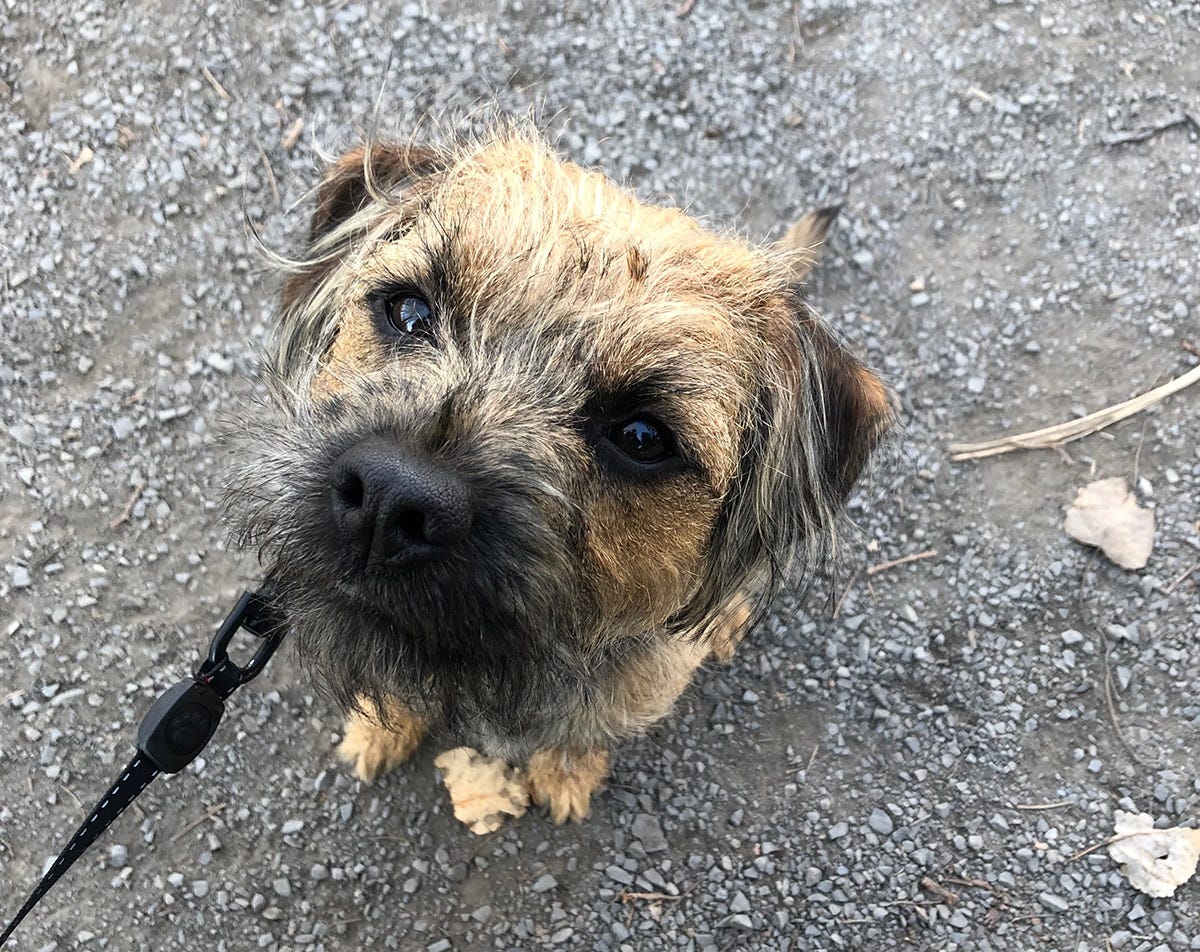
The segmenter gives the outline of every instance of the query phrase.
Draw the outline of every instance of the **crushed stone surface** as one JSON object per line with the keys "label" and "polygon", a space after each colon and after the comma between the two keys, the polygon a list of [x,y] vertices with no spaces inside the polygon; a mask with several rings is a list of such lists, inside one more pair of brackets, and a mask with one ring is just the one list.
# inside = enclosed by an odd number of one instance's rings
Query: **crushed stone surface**
{"label": "crushed stone surface", "polygon": [[[1102,849],[1117,809],[1152,814],[1160,826],[1200,825],[1200,570],[1200,434],[1200,387],[1066,448],[954,464],[945,444],[1060,422],[1147,391],[1196,363],[1180,342],[1200,338],[1200,129],[1184,121],[1137,141],[1111,141],[1200,107],[1200,12],[1189,0],[991,0],[777,0],[640,3],[476,2],[179,4],[0,0],[0,918],[9,915],[129,755],[137,722],[156,694],[188,672],[257,565],[227,547],[219,510],[223,422],[253,411],[255,359],[272,328],[278,284],[259,248],[297,248],[320,162],[369,127],[411,136],[423,127],[474,128],[490,112],[535,113],[566,155],[749,236],[773,236],[808,207],[844,204],[811,295],[896,389],[904,423],[855,497],[839,570],[801,601],[786,596],[728,667],[705,671],[668,720],[618,752],[612,779],[583,826],[556,827],[538,812],[481,839],[456,822],[432,767],[433,749],[372,787],[357,783],[332,755],[339,722],[287,652],[232,701],[215,741],[186,773],[156,782],[56,889],[13,940],[16,949],[812,950],[871,949],[1169,952],[1200,948],[1200,882],[1159,900],[1134,892]],[[1064,535],[1063,511],[1084,483],[1123,475],[1157,520],[1147,568],[1127,573]],[[866,568],[930,550],[937,554],[868,575]]]}

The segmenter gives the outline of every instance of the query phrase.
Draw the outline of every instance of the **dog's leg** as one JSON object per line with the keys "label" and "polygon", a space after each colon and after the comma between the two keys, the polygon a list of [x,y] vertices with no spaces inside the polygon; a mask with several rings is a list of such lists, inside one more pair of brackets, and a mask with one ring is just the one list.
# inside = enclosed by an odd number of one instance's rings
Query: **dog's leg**
{"label": "dog's leg", "polygon": [[358,708],[350,713],[346,720],[343,739],[337,749],[338,757],[353,766],[355,775],[361,780],[368,782],[396,767],[411,756],[428,730],[428,723],[395,702],[387,702],[386,718],[381,716],[374,703],[365,697],[359,697]]}
{"label": "dog's leg", "polygon": [[561,824],[569,820],[580,821],[589,814],[591,796],[607,778],[610,767],[610,753],[603,749],[595,749],[582,753],[550,748],[537,751],[531,758],[526,769],[526,776],[531,798],[537,804],[549,806],[550,814],[556,823]]}
{"label": "dog's leg", "polygon": [[739,592],[724,608],[720,619],[714,626],[710,639],[711,649],[711,656],[721,663],[728,663],[732,661],[736,649],[747,633],[751,617],[750,601],[745,594]]}

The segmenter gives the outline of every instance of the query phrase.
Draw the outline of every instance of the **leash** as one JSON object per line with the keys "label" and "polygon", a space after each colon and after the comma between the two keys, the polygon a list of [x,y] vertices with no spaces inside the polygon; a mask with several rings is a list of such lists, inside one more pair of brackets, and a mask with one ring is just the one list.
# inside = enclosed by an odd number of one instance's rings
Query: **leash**
{"label": "leash", "polygon": [[[285,631],[272,612],[269,602],[270,583],[260,592],[245,591],[214,637],[207,656],[193,676],[182,680],[163,693],[146,713],[136,735],[137,753],[93,809],[0,936],[0,947],[5,943],[26,916],[64,874],[160,773],[178,773],[204,749],[216,730],[224,709],[224,701],[239,687],[258,676],[283,639]],[[227,649],[235,634],[243,628],[263,640],[250,662],[240,667],[229,658]]]}

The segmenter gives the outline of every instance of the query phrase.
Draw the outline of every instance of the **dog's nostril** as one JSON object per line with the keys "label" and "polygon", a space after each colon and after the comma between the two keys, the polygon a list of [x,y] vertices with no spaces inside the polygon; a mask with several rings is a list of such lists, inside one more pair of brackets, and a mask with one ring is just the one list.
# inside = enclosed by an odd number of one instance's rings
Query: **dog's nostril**
{"label": "dog's nostril", "polygon": [[365,495],[365,488],[362,480],[357,473],[350,472],[343,475],[335,488],[341,502],[349,509],[357,509],[363,506]]}
{"label": "dog's nostril", "polygon": [[397,533],[401,535],[405,540],[415,543],[429,543],[426,531],[426,514],[418,509],[405,509],[396,515],[393,525]]}
{"label": "dog's nostril", "polygon": [[365,563],[413,566],[445,552],[468,536],[472,520],[471,502],[465,483],[453,472],[382,438],[372,438],[350,448],[335,462],[328,488],[330,510],[345,548]]}

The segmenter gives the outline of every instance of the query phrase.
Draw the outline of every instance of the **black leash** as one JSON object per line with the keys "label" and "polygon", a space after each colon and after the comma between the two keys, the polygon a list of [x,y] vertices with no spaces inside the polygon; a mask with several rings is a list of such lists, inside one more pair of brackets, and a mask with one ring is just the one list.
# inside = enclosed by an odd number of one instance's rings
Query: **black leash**
{"label": "black leash", "polygon": [[[5,943],[26,916],[110,824],[114,822],[159,773],[177,773],[199,754],[214,734],[223,712],[225,698],[259,674],[282,640],[285,631],[271,612],[269,585],[262,593],[245,591],[214,637],[207,657],[194,676],[182,680],[162,694],[147,712],[137,732],[137,752],[115,783],[106,792],[43,877],[20,910],[0,936],[0,947]],[[240,667],[229,658],[226,650],[237,631],[243,628],[264,640],[249,663]]]}

